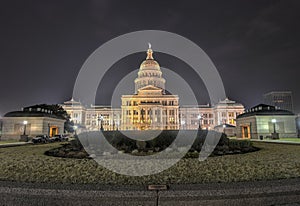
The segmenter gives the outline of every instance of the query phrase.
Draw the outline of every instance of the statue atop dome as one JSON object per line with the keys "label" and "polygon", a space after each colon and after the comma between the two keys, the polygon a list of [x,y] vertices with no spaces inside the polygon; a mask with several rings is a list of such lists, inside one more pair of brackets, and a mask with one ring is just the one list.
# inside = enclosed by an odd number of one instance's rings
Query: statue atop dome
{"label": "statue atop dome", "polygon": [[153,50],[151,49],[151,45],[149,42],[148,45],[149,47],[147,51],[147,56],[146,60],[153,60],[154,59],[153,56]]}

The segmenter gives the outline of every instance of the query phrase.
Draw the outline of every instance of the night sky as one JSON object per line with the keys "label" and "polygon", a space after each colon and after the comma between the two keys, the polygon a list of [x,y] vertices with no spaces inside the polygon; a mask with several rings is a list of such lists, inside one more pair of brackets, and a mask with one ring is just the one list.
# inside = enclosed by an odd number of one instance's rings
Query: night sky
{"label": "night sky", "polygon": [[[241,103],[247,108],[262,102],[262,94],[276,90],[289,90],[293,92],[296,112],[300,112],[299,78],[300,52],[300,1],[264,1],[260,0],[254,1],[142,1],[83,0],[79,1],[73,0],[26,1],[2,0],[0,8],[0,53],[1,89],[0,116],[11,110],[18,110],[25,106],[41,103],[61,103],[71,98],[74,84],[78,73],[83,63],[93,51],[107,41],[125,33],[141,30],[161,30],[173,32],[188,38],[200,46],[210,57],[221,75],[228,97]],[[136,54],[116,63],[107,76],[107,81],[101,84],[99,90],[109,91],[97,99],[98,104],[108,104],[109,92],[123,75],[138,68],[141,61],[145,58],[145,54]],[[192,73],[178,60],[156,52],[155,57],[161,65],[167,66],[184,75],[184,79],[190,79],[193,88],[197,90],[197,81]],[[197,93],[202,103],[207,103],[205,92],[198,89]]]}

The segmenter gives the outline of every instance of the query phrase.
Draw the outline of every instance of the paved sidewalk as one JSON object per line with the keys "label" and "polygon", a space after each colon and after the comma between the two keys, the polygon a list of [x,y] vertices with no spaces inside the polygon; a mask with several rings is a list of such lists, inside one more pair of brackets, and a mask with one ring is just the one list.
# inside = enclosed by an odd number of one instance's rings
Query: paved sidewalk
{"label": "paved sidewalk", "polygon": [[52,184],[38,183],[28,183],[8,182],[0,181],[0,201],[1,205],[70,205],[74,206],[81,205],[128,205],[132,206],[137,205],[167,205],[178,206],[218,205],[276,205],[300,205],[300,178],[291,179],[253,182],[227,183],[202,184],[190,185],[170,185],[169,189],[165,191],[148,191],[146,186],[123,186],[101,185]]}
{"label": "paved sidewalk", "polygon": [[6,143],[0,144],[0,148],[11,147],[20,146],[30,144],[34,144],[31,142],[14,142],[12,143]]}
{"label": "paved sidewalk", "polygon": [[300,142],[287,141],[279,140],[263,140],[251,139],[249,140],[255,142],[259,142],[274,143],[285,144],[300,145]]}

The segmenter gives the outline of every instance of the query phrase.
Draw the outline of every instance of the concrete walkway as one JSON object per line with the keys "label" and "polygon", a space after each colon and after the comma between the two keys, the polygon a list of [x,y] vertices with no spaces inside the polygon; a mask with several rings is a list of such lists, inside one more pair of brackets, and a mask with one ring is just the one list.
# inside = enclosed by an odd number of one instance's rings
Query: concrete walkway
{"label": "concrete walkway", "polygon": [[20,146],[30,144],[34,144],[31,142],[14,142],[12,143],[6,143],[0,144],[0,148],[11,147]]}
{"label": "concrete walkway", "polygon": [[264,140],[250,139],[250,141],[257,142],[261,142],[272,143],[285,144],[300,145],[300,142],[287,141],[279,140]]}
{"label": "concrete walkway", "polygon": [[168,190],[164,191],[148,191],[146,186],[124,186],[90,185],[47,184],[35,183],[0,182],[0,205],[70,205],[74,206],[81,205],[128,205],[132,206],[137,205],[166,205],[178,206],[218,205],[295,205],[300,205],[300,178],[293,179],[266,181],[252,182],[230,183],[199,184],[195,185],[170,185]]}

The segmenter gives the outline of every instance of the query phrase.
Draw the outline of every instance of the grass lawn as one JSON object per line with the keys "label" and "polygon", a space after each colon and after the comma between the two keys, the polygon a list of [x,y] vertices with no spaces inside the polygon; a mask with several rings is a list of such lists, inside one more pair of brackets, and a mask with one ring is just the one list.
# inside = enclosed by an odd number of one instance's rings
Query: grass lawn
{"label": "grass lawn", "polygon": [[294,145],[275,144],[259,142],[254,142],[253,145],[262,149],[256,152],[244,154],[209,157],[206,161],[200,162],[196,159],[183,159],[169,169],[158,174],[149,176],[139,177],[133,177],[116,174],[100,166],[91,159],[72,159],[52,157],[44,155],[44,152],[52,148],[59,147],[61,143],[46,144],[38,145],[29,145],[17,147],[4,148],[0,148],[0,180],[5,180],[37,182],[87,183],[112,184],[165,184],[188,183],[221,182],[246,181],[300,177],[300,145]]}

